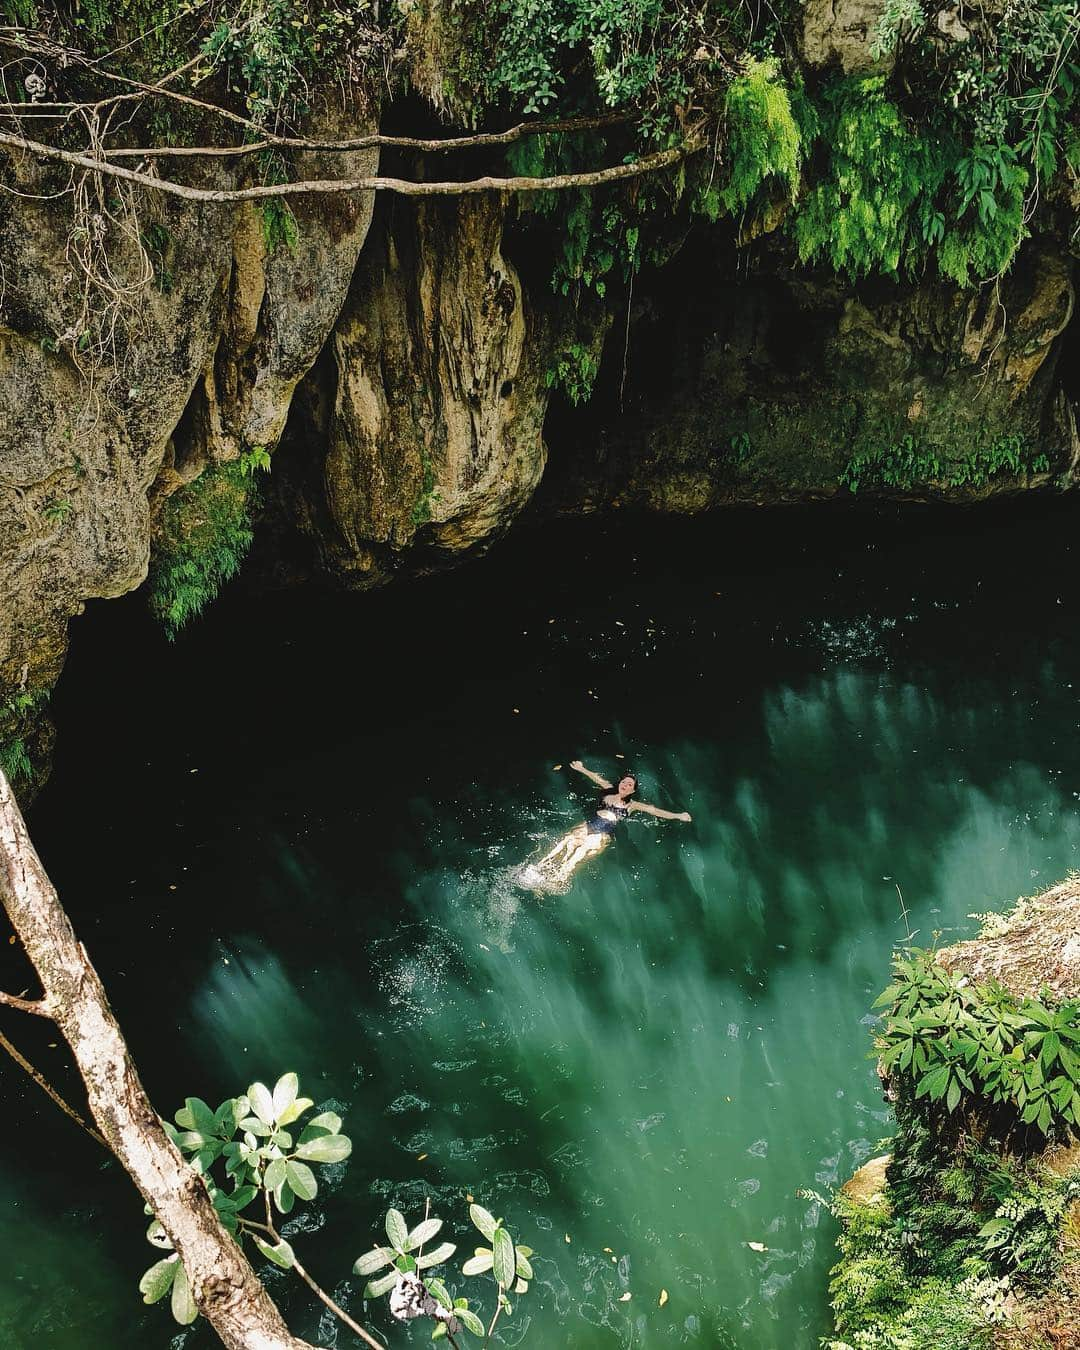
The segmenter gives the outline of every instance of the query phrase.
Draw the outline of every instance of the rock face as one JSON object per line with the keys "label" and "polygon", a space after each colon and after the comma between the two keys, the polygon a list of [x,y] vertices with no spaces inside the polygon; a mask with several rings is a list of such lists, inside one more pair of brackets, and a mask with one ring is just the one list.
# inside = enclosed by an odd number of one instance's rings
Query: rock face
{"label": "rock face", "polygon": [[[225,209],[151,202],[141,216],[110,227],[110,262],[122,302],[112,305],[69,257],[82,225],[53,206],[5,196],[0,206],[0,237],[5,283],[0,320],[0,598],[0,742],[29,728],[36,699],[51,688],[63,664],[68,620],[89,598],[118,596],[146,578],[156,504],[216,459],[233,459],[246,447],[275,444],[284,424],[295,386],[322,349],[340,309],[371,219],[371,196],[298,207],[295,251],[270,249],[262,214],[247,206]],[[15,165],[20,187],[39,193],[50,184],[47,174],[25,160]],[[375,153],[366,151],[338,158],[337,170],[361,174],[375,169]],[[353,108],[346,125],[361,132],[373,126],[371,111]],[[302,171],[326,172],[328,156],[308,155]],[[317,126],[328,133],[343,123],[339,112]]]}
{"label": "rock face", "polygon": [[[881,279],[846,287],[833,275],[797,271],[779,243],[763,239],[747,277],[725,261],[718,241],[704,234],[656,279],[641,283],[628,339],[629,375],[621,392],[617,361],[610,358],[591,406],[547,430],[554,454],[542,494],[553,509],[571,512],[627,505],[672,511],[695,511],[729,503],[763,503],[833,496],[856,454],[920,453],[927,470],[888,487],[894,495],[965,497],[1034,481],[1023,474],[961,485],[957,465],[975,449],[1000,450],[1013,436],[1041,449],[1059,486],[1072,482],[1078,441],[1056,365],[1074,304],[1073,263],[1053,241],[1032,239],[999,285],[970,292],[929,280],[911,286]],[[874,491],[871,474],[859,490]]]}
{"label": "rock face", "polygon": [[[42,202],[0,200],[4,290],[0,326],[0,745],[28,736],[63,662],[68,618],[89,598],[120,595],[143,581],[161,504],[212,465],[260,446],[277,449],[261,533],[286,547],[273,565],[291,581],[311,567],[347,588],[368,588],[401,573],[430,570],[485,547],[535,498],[537,515],[632,505],[685,513],[729,503],[776,503],[833,496],[860,478],[859,492],[966,498],[1038,484],[1070,486],[1080,459],[1069,348],[1075,262],[1059,238],[1031,238],[1003,281],[967,292],[928,278],[911,285],[880,279],[857,284],[798,266],[778,229],[782,211],[743,228],[697,226],[672,263],[637,278],[631,295],[579,303],[551,293],[551,264],[497,196],[411,202],[368,195],[298,203],[294,221],[252,210],[154,202],[128,231],[110,225],[121,303],[112,311],[68,258],[76,223]],[[612,329],[593,400],[575,408],[549,387],[570,354],[597,354]],[[867,29],[872,14],[835,6],[819,59],[850,62],[835,33]],[[325,113],[311,129],[330,135],[371,130],[375,112],[365,106]],[[333,172],[360,175],[376,168],[374,150],[333,157]],[[13,181],[37,193],[51,187],[47,171],[18,160]],[[307,153],[297,172],[328,177],[330,155]],[[994,471],[963,478],[973,448]],[[229,184],[225,168],[203,168],[203,184]],[[905,479],[888,457],[918,468]],[[825,18],[807,8],[808,31]]]}
{"label": "rock face", "polygon": [[812,68],[838,65],[847,74],[889,68],[891,60],[876,62],[871,49],[885,6],[883,0],[809,0],[804,6],[801,45],[803,57]]}
{"label": "rock face", "polygon": [[433,204],[386,204],[323,359],[305,384],[302,406],[282,453],[286,506],[315,537],[325,566],[342,585],[363,588],[385,580],[404,565],[409,549],[421,553],[407,565],[431,566],[486,542],[517,515],[540,481],[546,459],[542,430],[549,392],[544,382],[549,324],[527,304],[517,272],[501,253],[503,212],[491,199],[469,198]]}

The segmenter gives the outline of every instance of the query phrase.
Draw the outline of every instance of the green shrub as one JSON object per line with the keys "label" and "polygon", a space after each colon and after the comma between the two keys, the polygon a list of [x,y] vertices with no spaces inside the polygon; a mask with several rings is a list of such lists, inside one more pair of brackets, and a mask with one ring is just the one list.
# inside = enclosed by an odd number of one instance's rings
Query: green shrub
{"label": "green shrub", "polygon": [[912,1084],[915,1100],[924,1098],[941,1113],[975,1113],[1000,1136],[1023,1135],[1025,1126],[1042,1136],[1065,1137],[1080,1130],[1080,1001],[1066,1001],[1056,1007],[1046,998],[1018,998],[993,981],[982,983],[945,971],[928,951],[912,950],[894,960],[894,981],[875,1003],[888,1009],[878,1040],[883,1068]]}

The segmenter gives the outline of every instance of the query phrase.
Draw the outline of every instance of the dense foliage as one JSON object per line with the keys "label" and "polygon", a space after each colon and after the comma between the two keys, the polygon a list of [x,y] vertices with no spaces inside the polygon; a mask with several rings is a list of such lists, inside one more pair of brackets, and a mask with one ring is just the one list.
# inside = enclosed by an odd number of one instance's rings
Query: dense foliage
{"label": "dense foliage", "polygon": [[993,980],[982,984],[942,969],[931,952],[914,950],[894,960],[894,983],[883,992],[876,1005],[889,1008],[879,1039],[882,1068],[913,1087],[915,1100],[925,1097],[944,1112],[979,1116],[984,1126],[1001,1136],[1014,1136],[1027,1125],[1042,1136],[1067,1137],[1080,1130],[1080,1002],[1068,1001],[1056,1006],[1047,999],[1018,998]]}
{"label": "dense foliage", "polygon": [[[349,1324],[349,1315],[318,1289],[300,1263],[290,1241],[278,1231],[278,1217],[290,1215],[297,1203],[314,1201],[320,1187],[312,1165],[339,1165],[350,1157],[353,1143],[342,1131],[343,1119],[332,1109],[307,1117],[316,1103],[300,1095],[297,1074],[287,1073],[271,1088],[258,1081],[214,1109],[198,1097],[189,1097],[164,1128],[206,1187],[220,1221],[241,1245],[247,1242],[274,1267],[297,1272],[338,1318]],[[388,1245],[375,1246],[355,1260],[354,1273],[369,1278],[362,1292],[365,1301],[389,1294],[392,1315],[402,1321],[424,1316],[433,1322],[432,1339],[453,1338],[462,1328],[489,1344],[498,1320],[514,1313],[510,1297],[525,1294],[533,1277],[531,1248],[515,1242],[505,1224],[469,1197],[469,1219],[491,1246],[476,1249],[460,1269],[465,1278],[491,1276],[496,1308],[485,1325],[464,1295],[456,1297],[442,1277],[425,1273],[443,1266],[457,1252],[456,1244],[445,1241],[425,1252],[425,1247],[443,1230],[443,1220],[427,1214],[411,1228],[397,1208],[387,1211],[384,1226]],[[151,1245],[168,1253],[145,1271],[138,1284],[146,1304],[169,1298],[174,1319],[186,1326],[199,1315],[185,1269],[167,1233],[148,1207],[151,1220],[146,1236]]]}
{"label": "dense foliage", "polygon": [[[831,1205],[843,1224],[830,1286],[837,1335],[829,1350],[989,1350],[996,1325],[1010,1322],[1018,1295],[1030,1302],[1052,1294],[1066,1266],[1076,1268],[1080,1247],[1071,1214],[1080,1198],[1080,1170],[1050,1170],[1043,1152],[1048,1138],[1066,1140],[1080,1131],[1080,1003],[1016,997],[994,982],[981,983],[946,971],[929,951],[907,950],[894,960],[894,980],[876,1003],[887,1009],[876,1043],[882,1070],[889,1077],[898,1121],[884,1189],[867,1200],[841,1194]],[[1044,1344],[1032,1330],[1027,1345]]]}
{"label": "dense foliage", "polygon": [[1080,1179],[1056,1176],[1037,1164],[997,1155],[969,1140],[951,1159],[943,1162],[939,1141],[913,1113],[902,1120],[884,1194],[865,1202],[840,1197],[833,1206],[843,1225],[838,1242],[840,1259],[831,1274],[830,1291],[837,1333],[830,1350],[941,1350],[983,1350],[990,1345],[995,1326],[1008,1321],[1010,1295],[1037,1296],[1052,1287],[1065,1255],[1064,1227],[1067,1210],[1080,1196]]}

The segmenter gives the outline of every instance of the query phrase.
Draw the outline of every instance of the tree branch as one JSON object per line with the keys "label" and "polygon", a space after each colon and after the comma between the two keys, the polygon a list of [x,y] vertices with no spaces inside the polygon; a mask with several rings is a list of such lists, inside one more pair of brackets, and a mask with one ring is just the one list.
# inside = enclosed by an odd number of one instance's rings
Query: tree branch
{"label": "tree branch", "polygon": [[355,179],[305,180],[274,185],[265,184],[239,189],[210,189],[194,187],[115,165],[103,160],[0,131],[0,144],[48,159],[53,159],[189,201],[222,204],[306,195],[348,194],[367,191],[390,191],[409,196],[457,196],[490,192],[528,192],[562,190],[573,187],[590,187],[640,176],[677,163],[704,148],[707,142],[694,134],[680,146],[649,154],[636,161],[597,170],[540,177],[517,176],[501,177],[483,176],[468,180],[419,182],[375,175]]}
{"label": "tree branch", "polygon": [[[109,159],[182,158],[237,158],[259,153],[268,149],[283,149],[326,152],[347,152],[376,147],[391,147],[438,153],[509,145],[527,136],[571,133],[623,124],[630,120],[629,114],[616,113],[600,117],[586,117],[547,122],[521,123],[500,132],[478,133],[460,137],[424,138],[373,133],[362,137],[338,140],[324,140],[266,134],[259,140],[238,145],[217,147],[197,146],[124,147],[105,150]],[[1,111],[18,119],[22,105],[0,104]]]}
{"label": "tree branch", "polygon": [[8,995],[0,990],[0,1006],[8,1006],[23,1012],[42,1017],[51,1018],[51,1013],[42,1001],[30,1001],[16,996]]}
{"label": "tree branch", "polygon": [[85,1121],[60,1095],[14,1046],[0,1033],[0,1046],[50,1098],[59,1109],[83,1129],[92,1138],[105,1149],[109,1147],[104,1138]]}
{"label": "tree branch", "polygon": [[0,900],[36,971],[57,1024],[68,1043],[84,1082],[93,1119],[111,1150],[123,1165],[171,1239],[187,1273],[197,1305],[229,1350],[312,1350],[308,1343],[294,1338],[232,1236],[222,1226],[205,1185],[169,1139],[144,1090],[97,973],[78,940],[28,836],[25,825],[5,775],[0,770]]}

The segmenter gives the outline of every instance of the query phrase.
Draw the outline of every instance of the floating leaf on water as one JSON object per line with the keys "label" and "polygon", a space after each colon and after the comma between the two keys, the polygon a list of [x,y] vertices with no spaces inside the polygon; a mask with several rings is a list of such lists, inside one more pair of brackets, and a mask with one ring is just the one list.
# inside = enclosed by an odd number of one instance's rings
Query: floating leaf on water
{"label": "floating leaf on water", "polygon": [[626,1291],[620,1296],[619,1301],[622,1302],[627,1302],[631,1300],[632,1296],[631,1291]]}
{"label": "floating leaf on water", "polygon": [[565,1234],[564,1239],[565,1243],[570,1244],[571,1242],[571,1238],[569,1234]]}
{"label": "floating leaf on water", "polygon": [[417,1161],[423,1161],[429,1156],[428,1153],[422,1153],[417,1156]]}
{"label": "floating leaf on water", "polygon": [[658,1300],[658,1306],[663,1307],[669,1300],[668,1290],[664,1289],[661,1289]]}
{"label": "floating leaf on water", "polygon": [[747,1244],[750,1249],[759,1252],[764,1252],[769,1250],[769,1248],[760,1242],[750,1241]]}
{"label": "floating leaf on water", "polygon": [[608,1254],[612,1254],[613,1249],[609,1247],[603,1247],[603,1251]]}

